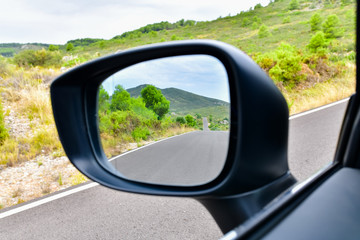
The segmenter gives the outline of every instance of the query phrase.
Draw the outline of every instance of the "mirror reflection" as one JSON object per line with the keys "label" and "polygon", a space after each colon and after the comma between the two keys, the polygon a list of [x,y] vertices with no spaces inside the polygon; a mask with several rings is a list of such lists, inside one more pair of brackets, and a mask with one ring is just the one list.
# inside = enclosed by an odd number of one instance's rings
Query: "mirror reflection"
{"label": "mirror reflection", "polygon": [[99,130],[104,151],[110,162],[122,176],[131,180],[165,185],[184,186],[193,186],[206,183],[216,178],[222,170],[226,159],[229,141],[230,113],[230,99],[227,73],[223,65],[217,58],[207,55],[186,55],[181,56],[162,58],[144,62],[126,68],[107,78],[100,86],[98,100],[99,122]]}

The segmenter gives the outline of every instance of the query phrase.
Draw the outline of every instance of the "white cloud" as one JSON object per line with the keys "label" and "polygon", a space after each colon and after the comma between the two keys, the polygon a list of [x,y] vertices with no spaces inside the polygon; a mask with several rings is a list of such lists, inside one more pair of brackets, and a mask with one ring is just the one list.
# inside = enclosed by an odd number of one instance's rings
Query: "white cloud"
{"label": "white cloud", "polygon": [[224,0],[220,1],[210,0],[205,1],[195,0],[170,1],[166,0],[127,0],[123,1],[109,0],[102,1],[88,0],[68,0],[60,1],[38,0],[14,0],[10,1],[0,0],[1,9],[0,20],[0,42],[25,42],[62,43],[72,39],[89,37],[109,39],[126,31],[132,30],[148,24],[163,21],[175,22],[183,18],[201,21],[215,19],[220,16],[234,15],[253,6],[259,2],[266,5],[270,0],[247,1],[239,0],[235,1],[231,0]]}

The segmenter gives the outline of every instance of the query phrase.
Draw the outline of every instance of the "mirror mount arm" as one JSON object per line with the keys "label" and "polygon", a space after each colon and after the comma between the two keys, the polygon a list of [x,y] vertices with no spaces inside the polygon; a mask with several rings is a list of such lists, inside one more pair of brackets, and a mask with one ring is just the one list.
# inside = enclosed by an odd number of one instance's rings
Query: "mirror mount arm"
{"label": "mirror mount arm", "polygon": [[250,192],[232,196],[213,198],[199,198],[197,199],[211,214],[224,234],[239,226],[240,225],[260,211],[274,199],[283,192],[290,187],[296,182],[291,174],[289,173],[265,186]]}

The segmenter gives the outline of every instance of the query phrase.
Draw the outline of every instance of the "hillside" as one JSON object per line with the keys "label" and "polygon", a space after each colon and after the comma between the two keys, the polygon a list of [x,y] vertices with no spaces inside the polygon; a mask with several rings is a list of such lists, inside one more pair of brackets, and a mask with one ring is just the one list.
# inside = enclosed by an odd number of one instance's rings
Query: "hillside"
{"label": "hillside", "polygon": [[[173,23],[163,22],[155,23],[124,33],[119,33],[110,40],[89,38],[70,40],[67,44],[55,46],[47,44],[23,44],[15,43],[0,44],[0,77],[1,91],[0,114],[0,170],[2,174],[7,173],[0,184],[0,209],[8,206],[39,197],[67,186],[78,184],[86,180],[79,172],[74,171],[66,160],[57,135],[52,113],[49,95],[49,85],[54,78],[74,67],[90,60],[137,46],[168,41],[194,39],[213,39],[231,44],[247,53],[273,80],[287,100],[291,115],[350,96],[355,90],[355,29],[356,5],[354,0],[297,0],[297,7],[290,9],[290,3],[294,0],[275,0],[266,6],[257,5],[247,11],[240,12],[234,16],[224,16],[211,21],[201,21],[183,20]],[[202,121],[199,115],[206,116],[212,115],[211,130],[221,130],[228,129],[229,104],[215,99],[210,99],[176,89],[161,89],[165,97],[171,101],[170,113],[176,112],[176,116],[161,119],[150,109],[146,109],[143,102],[135,99],[132,111],[103,111],[101,126],[106,130],[102,134],[104,149],[109,149],[109,156],[140,146],[146,143],[201,128]],[[33,174],[35,186],[27,183],[29,168],[37,172]],[[19,176],[7,170],[13,170],[17,173],[24,173],[19,181],[11,180],[10,176]],[[127,89],[134,96],[139,96],[140,89]],[[318,15],[318,20],[314,31],[312,19]],[[31,192],[21,185],[33,187]],[[39,181],[38,175],[43,178],[44,182]],[[186,114],[193,115],[186,118]]]}
{"label": "hillside", "polygon": [[[324,20],[327,15],[336,14],[339,18],[344,34],[341,38],[341,44],[348,51],[354,50],[355,28],[355,2],[350,0],[336,0],[332,1],[318,0],[300,0],[298,9],[291,10],[289,8],[290,0],[276,0],[265,7],[259,5],[233,16],[220,17],[212,21],[205,21],[181,20],[175,23],[163,22],[151,24],[135,30],[119,34],[108,40],[87,38],[81,39],[69,40],[68,43],[60,47],[64,52],[67,44],[71,43],[74,47],[70,52],[74,54],[92,54],[99,53],[102,55],[141,45],[167,41],[191,39],[213,39],[229,43],[239,48],[249,54],[274,50],[283,41],[300,48],[305,48],[314,32],[310,32],[309,20],[314,13],[319,13]],[[265,24],[268,28],[270,35],[264,38],[259,38],[258,33],[261,25]],[[3,48],[13,49],[18,53],[18,47],[4,46],[0,44],[0,54]]]}
{"label": "hillside", "polygon": [[47,49],[49,46],[49,44],[35,43],[19,44],[21,43],[0,43],[0,55],[4,56],[5,57],[13,57],[13,56],[21,51],[26,50],[31,50],[29,49],[35,50],[39,50],[43,48]]}
{"label": "hillside", "polygon": [[[170,112],[181,115],[192,114],[198,113],[204,116],[212,115],[216,118],[220,118],[229,117],[229,110],[230,104],[224,101],[212,98],[205,97],[182,90],[175,88],[167,88],[163,89],[160,89],[165,98],[170,101]],[[127,89],[131,96],[136,98],[141,95],[141,90],[147,85],[141,85],[134,88]]]}
{"label": "hillside", "polygon": [[[299,1],[299,8],[294,10],[289,10],[289,6],[290,0],[278,0],[265,7],[257,7],[248,11],[241,12],[234,16],[219,17],[217,20],[203,22],[201,21],[186,25],[184,24],[172,29],[167,29],[166,27],[154,28],[147,31],[140,29],[117,36],[109,40],[99,41],[89,45],[80,46],[74,49],[74,53],[97,51],[104,54],[141,45],[167,41],[193,39],[213,39],[229,43],[239,48],[249,54],[260,52],[267,52],[273,50],[279,46],[280,42],[284,41],[299,48],[305,48],[314,33],[310,31],[309,20],[313,14],[318,13],[324,20],[328,15],[335,14],[339,17],[344,34],[341,38],[341,44],[349,50],[354,50],[355,28],[355,2],[344,6],[341,1],[331,1],[335,4],[326,4],[326,1],[320,1],[316,0],[308,1]],[[270,35],[264,38],[259,38],[258,33],[262,24],[268,27]]]}

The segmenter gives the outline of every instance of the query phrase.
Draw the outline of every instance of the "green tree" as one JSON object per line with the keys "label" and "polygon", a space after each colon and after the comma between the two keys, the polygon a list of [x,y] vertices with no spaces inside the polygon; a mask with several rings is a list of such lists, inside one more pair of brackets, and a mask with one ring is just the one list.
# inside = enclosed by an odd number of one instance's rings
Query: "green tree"
{"label": "green tree", "polygon": [[252,30],[255,30],[259,28],[259,24],[257,22],[253,22],[252,26],[251,27]]}
{"label": "green tree", "polygon": [[176,122],[181,124],[185,124],[186,122],[185,118],[180,116],[179,115],[176,119]]}
{"label": "green tree", "polygon": [[244,17],[241,24],[243,26],[241,27],[246,27],[247,26],[251,23],[249,19],[246,17]]}
{"label": "green tree", "polygon": [[51,51],[58,51],[59,50],[59,46],[51,45],[49,45],[48,50]]}
{"label": "green tree", "polygon": [[256,16],[253,17],[253,22],[254,22],[260,25],[261,23],[262,25],[262,21],[260,17]]}
{"label": "green tree", "polygon": [[106,91],[102,85],[101,85],[99,89],[98,103],[99,107],[99,111],[102,112],[106,112],[110,107],[109,99],[109,95],[107,91]]}
{"label": "green tree", "polygon": [[317,52],[324,49],[327,45],[325,37],[325,34],[322,32],[318,32],[314,35],[313,35],[311,39],[309,44],[306,46],[313,52]]}
{"label": "green tree", "polygon": [[299,9],[300,6],[298,0],[291,0],[290,4],[289,5],[289,10],[294,10]]}
{"label": "green tree", "polygon": [[128,110],[130,106],[130,95],[121,85],[117,85],[116,87],[115,85],[115,90],[112,96],[110,105],[110,109],[113,111],[118,111],[116,110],[124,111]]}
{"label": "green tree", "polygon": [[263,24],[262,26],[261,24],[261,26],[258,33],[259,38],[264,38],[270,36],[270,33],[267,26]]}
{"label": "green tree", "polygon": [[333,14],[334,15],[329,15],[326,20],[323,24],[322,26],[323,28],[323,32],[325,33],[325,37],[328,38],[336,38],[341,37],[343,32],[341,28],[339,27],[340,23],[340,21],[337,15]]}
{"label": "green tree", "polygon": [[262,6],[259,2],[258,4],[256,4],[254,8],[255,10],[258,9],[262,8]]}
{"label": "green tree", "polygon": [[193,116],[192,116],[189,114],[185,116],[186,124],[190,127],[195,127],[196,125],[196,121]]}
{"label": "green tree", "polygon": [[170,105],[170,103],[164,96],[162,100],[161,101],[161,102],[156,103],[153,109],[155,113],[159,116],[159,119],[162,119],[165,114],[168,113]]}
{"label": "green tree", "polygon": [[67,52],[72,51],[74,50],[74,45],[72,43],[68,43],[66,46],[66,51],[69,51]]}
{"label": "green tree", "polygon": [[317,31],[321,30],[321,27],[322,19],[319,13],[315,13],[310,19],[311,32],[312,31]]}
{"label": "green tree", "polygon": [[290,16],[288,16],[284,18],[282,23],[284,24],[289,23],[290,23],[291,19]]}
{"label": "green tree", "polygon": [[169,111],[170,103],[163,95],[159,89],[152,85],[147,86],[141,90],[141,97],[142,97],[146,107],[152,110],[158,115],[159,119],[160,119]]}

